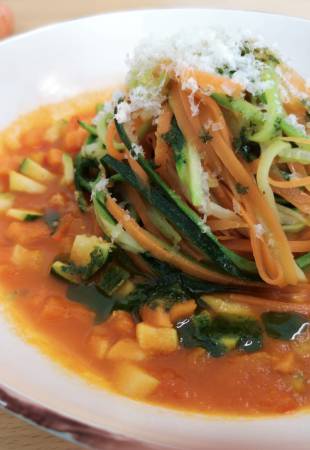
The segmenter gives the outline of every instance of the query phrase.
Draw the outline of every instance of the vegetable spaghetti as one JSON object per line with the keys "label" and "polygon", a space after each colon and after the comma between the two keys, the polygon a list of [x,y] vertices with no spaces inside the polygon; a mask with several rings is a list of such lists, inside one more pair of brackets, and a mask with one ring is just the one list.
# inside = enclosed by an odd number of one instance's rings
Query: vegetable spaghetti
{"label": "vegetable spaghetti", "polygon": [[[301,77],[283,61],[276,51],[249,35],[237,35],[212,30],[203,37],[194,37],[189,43],[179,37],[138,47],[131,61],[125,89],[92,110],[32,129],[21,135],[14,153],[4,160],[0,173],[0,225],[4,238],[0,269],[1,282],[10,290],[15,279],[29,294],[22,308],[49,336],[60,337],[69,348],[83,348],[83,357],[108,378],[117,390],[129,396],[172,405],[216,411],[228,411],[233,402],[239,412],[285,412],[310,403],[309,335],[310,197],[310,89]],[[252,376],[259,392],[255,400],[242,381],[238,398],[231,392],[224,372],[231,364],[237,377]],[[226,386],[220,388],[213,370],[219,370]],[[176,379],[170,380],[166,370],[176,370]],[[210,387],[202,377],[206,372],[212,381]],[[275,402],[267,404],[265,399],[270,393]],[[265,385],[258,382],[261,367]],[[219,357],[222,365],[216,366],[215,359]],[[292,393],[300,395],[300,403]],[[188,377],[189,365],[193,375]]]}

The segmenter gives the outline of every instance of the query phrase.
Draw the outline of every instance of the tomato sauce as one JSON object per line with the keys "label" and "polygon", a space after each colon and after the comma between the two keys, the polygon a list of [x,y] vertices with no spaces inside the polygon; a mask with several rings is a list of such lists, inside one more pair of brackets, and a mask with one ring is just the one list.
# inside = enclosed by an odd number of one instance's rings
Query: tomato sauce
{"label": "tomato sauce", "polygon": [[[73,114],[74,107],[64,109],[63,116],[67,121],[61,134],[51,143],[45,139],[47,129],[53,124],[54,117],[46,109],[19,122],[18,128],[22,135],[18,139],[12,131],[4,133],[2,137],[0,178],[2,191],[8,190],[8,170],[17,170],[25,155],[29,155],[54,173],[56,177],[44,194],[15,193],[15,208],[53,210],[59,213],[60,221],[54,235],[44,221],[20,222],[0,214],[0,282],[13,317],[19,317],[16,323],[21,334],[31,336],[31,332],[40,336],[35,342],[45,351],[48,343],[53,358],[81,376],[90,373],[104,385],[117,390],[114,378],[119,361],[98,358],[98,354],[91,351],[90,341],[92,337],[104,336],[110,346],[121,338],[135,340],[136,333],[135,324],[126,313],[113,315],[104,323],[95,325],[95,315],[86,307],[68,300],[66,294],[68,284],[50,274],[51,263],[60,255],[68,253],[77,234],[101,235],[92,210],[82,214],[77,205],[73,185],[63,186],[61,182],[62,171],[58,156],[65,151],[75,156],[86,135],[78,129],[76,119],[81,118],[86,120],[94,115],[94,102],[92,98],[91,106],[75,108],[78,112]],[[152,355],[135,364],[160,382],[152,393],[143,399],[148,402],[174,408],[211,414],[248,415],[287,413],[310,405],[310,345],[307,340],[298,347],[295,343],[278,341],[265,337],[263,350],[250,355],[234,351],[221,358],[212,358],[201,348],[191,349],[181,348],[174,352],[164,355]],[[11,261],[15,245],[20,245],[31,251],[39,251],[42,256],[38,265],[31,263],[19,267]],[[253,314],[258,315],[261,311],[253,306]]]}

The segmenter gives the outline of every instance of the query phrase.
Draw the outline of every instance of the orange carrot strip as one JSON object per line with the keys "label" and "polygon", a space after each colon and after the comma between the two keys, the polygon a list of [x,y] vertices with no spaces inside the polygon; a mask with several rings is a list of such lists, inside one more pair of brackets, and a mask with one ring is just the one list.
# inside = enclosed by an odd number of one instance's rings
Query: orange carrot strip
{"label": "orange carrot strip", "polygon": [[107,144],[107,153],[113,157],[118,160],[120,160],[124,159],[124,152],[122,152],[116,149],[114,145],[114,141],[116,136],[118,135],[114,121],[112,119],[109,124],[107,128],[106,142]]}
{"label": "orange carrot strip", "polygon": [[149,180],[148,176],[144,170],[140,165],[137,160],[136,160],[131,156],[130,152],[126,149],[125,152],[127,156],[128,160],[128,162],[131,168],[135,173],[140,180],[146,185],[148,185],[149,181]]}
{"label": "orange carrot strip", "polygon": [[154,150],[154,161],[157,167],[156,170],[163,180],[176,192],[180,195],[183,196],[182,188],[181,188],[179,179],[176,172],[175,165],[174,157],[172,151],[168,145],[162,137],[162,135],[166,133],[170,130],[172,113],[168,105],[169,104],[165,104],[160,115],[158,120],[158,124],[156,134],[156,144]]}
{"label": "orange carrot strip", "polygon": [[129,257],[133,262],[139,270],[140,270],[144,273],[151,274],[153,273],[151,268],[148,264],[140,255],[129,252],[127,252],[127,253]]}
{"label": "orange carrot strip", "polygon": [[[233,302],[244,303],[252,306],[256,306],[265,309],[263,310],[276,311],[288,311],[286,312],[293,311],[298,312],[304,314],[310,314],[310,303],[301,303],[285,302],[278,300],[272,300],[253,296],[237,294],[229,294],[226,298]],[[281,298],[281,294],[279,292],[279,299]]]}
{"label": "orange carrot strip", "polygon": [[[231,240],[225,240],[225,246],[232,250],[236,251],[245,252],[252,252],[251,242],[247,239],[233,239]],[[309,252],[310,250],[310,240],[295,241],[291,240],[293,241],[289,241],[289,245],[292,252],[295,253],[300,253]]]}
{"label": "orange carrot strip", "polygon": [[208,219],[208,224],[213,231],[217,231],[234,229],[243,228],[247,228],[248,226],[246,223],[240,220],[240,221],[229,219],[216,219],[218,220],[212,219]]}
{"label": "orange carrot strip", "polygon": [[154,151],[154,161],[158,169],[157,168],[158,173],[167,166],[168,159],[167,155],[172,152],[168,145],[163,138],[162,135],[166,133],[170,130],[171,124],[171,120],[173,115],[167,103],[165,104],[159,117],[158,122],[156,134],[156,145]]}
{"label": "orange carrot strip", "polygon": [[146,202],[145,202],[137,191],[129,185],[126,185],[126,194],[130,202],[134,208],[141,219],[145,228],[151,233],[161,239],[163,238],[162,234],[159,231],[149,218],[148,213],[148,206]]}
{"label": "orange carrot strip", "polygon": [[310,195],[307,193],[297,188],[294,188],[286,189],[274,187],[273,191],[278,194],[296,207],[302,212],[306,214],[310,214]]}
{"label": "orange carrot strip", "polygon": [[[293,256],[290,250],[286,236],[276,216],[260,192],[252,176],[248,173],[246,169],[236,156],[231,147],[227,145],[220,135],[213,133],[214,148],[219,158],[227,168],[235,180],[244,186],[248,186],[248,190],[244,197],[248,199],[255,208],[259,217],[262,217],[263,222],[271,233],[276,243],[278,256],[274,258],[279,260],[282,266],[285,276],[286,282],[290,284],[296,284],[298,281],[296,268]],[[205,102],[215,103],[212,98],[207,97]],[[217,116],[214,116],[214,120],[217,121]]]}
{"label": "orange carrot strip", "polygon": [[138,243],[147,251],[148,251],[156,258],[177,267],[184,272],[196,277],[206,280],[222,283],[244,284],[244,281],[222,274],[214,272],[194,262],[180,254],[174,251],[164,243],[139,226],[132,218],[128,217],[128,214],[109,196],[107,196],[106,201],[107,208],[111,214]]}
{"label": "orange carrot strip", "polygon": [[229,91],[229,95],[239,97],[244,90],[244,87],[240,84],[233,81],[229,78],[205,72],[194,70],[196,71],[189,71],[184,73],[182,77],[183,83],[187,79],[193,77],[197,82],[200,88],[208,92],[214,92],[227,94]]}
{"label": "orange carrot strip", "polygon": [[310,176],[305,176],[307,177],[300,178],[296,178],[286,181],[282,181],[273,179],[269,177],[269,182],[271,185],[276,187],[285,189],[290,188],[294,188],[303,187],[309,185],[310,185]]}

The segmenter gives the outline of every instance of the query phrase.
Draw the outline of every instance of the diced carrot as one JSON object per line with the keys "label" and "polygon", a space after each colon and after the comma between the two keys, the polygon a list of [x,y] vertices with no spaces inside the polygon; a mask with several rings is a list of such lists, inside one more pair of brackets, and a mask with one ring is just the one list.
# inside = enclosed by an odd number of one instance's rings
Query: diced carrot
{"label": "diced carrot", "polygon": [[115,311],[114,311],[106,323],[109,328],[111,328],[120,335],[125,337],[127,336],[132,338],[135,334],[135,324],[133,320],[131,315],[127,312],[119,310]]}
{"label": "diced carrot", "polygon": [[30,155],[30,157],[31,159],[39,164],[43,164],[45,156],[46,155],[42,152],[35,152]]}
{"label": "diced carrot", "polygon": [[168,328],[172,327],[172,324],[168,312],[164,310],[163,306],[159,306],[155,308],[150,308],[149,306],[145,305],[141,308],[140,313],[142,318],[144,322],[145,322],[156,327],[164,327]]}
{"label": "diced carrot", "polygon": [[56,297],[50,296],[52,297],[49,297],[45,305],[42,310],[41,315],[41,319],[47,320],[51,320],[61,318],[63,318],[66,314],[67,307],[62,298]]}
{"label": "diced carrot", "polygon": [[42,142],[43,137],[44,133],[44,129],[40,128],[32,128],[28,131],[22,137],[22,144],[27,147],[32,148],[39,146]]}
{"label": "diced carrot", "polygon": [[48,227],[45,223],[41,221],[29,223],[25,222],[12,222],[8,227],[5,233],[6,237],[15,243],[23,245],[27,245],[40,240],[48,238],[50,234],[50,231]]}
{"label": "diced carrot", "polygon": [[18,154],[10,154],[9,153],[1,155],[0,175],[8,175],[11,169],[12,170],[16,170],[20,165],[23,159],[23,156]]}
{"label": "diced carrot", "polygon": [[103,359],[105,356],[110,346],[110,343],[108,339],[98,335],[92,335],[89,340],[88,342],[88,346],[92,354],[98,359]]}
{"label": "diced carrot", "polygon": [[82,146],[87,135],[87,133],[84,129],[80,128],[78,128],[78,129],[70,131],[67,132],[64,138],[64,146],[66,151],[71,153],[75,153],[80,150],[81,146]]}
{"label": "diced carrot", "polygon": [[293,352],[289,352],[279,358],[277,358],[276,362],[274,365],[274,369],[279,372],[284,374],[288,374],[293,373],[296,369],[295,356]]}
{"label": "diced carrot", "polygon": [[54,194],[49,200],[49,206],[56,207],[64,207],[65,205],[65,200],[62,194],[60,193],[56,193],[58,194]]}
{"label": "diced carrot", "polygon": [[48,150],[48,151],[45,158],[46,159],[46,163],[50,166],[50,168],[58,172],[62,172],[63,168],[63,164],[62,159],[63,152],[60,149],[56,148],[52,148]]}
{"label": "diced carrot", "polygon": [[181,319],[188,317],[190,317],[194,312],[197,306],[197,305],[194,299],[174,304],[171,309],[170,312],[170,320],[174,323]]}

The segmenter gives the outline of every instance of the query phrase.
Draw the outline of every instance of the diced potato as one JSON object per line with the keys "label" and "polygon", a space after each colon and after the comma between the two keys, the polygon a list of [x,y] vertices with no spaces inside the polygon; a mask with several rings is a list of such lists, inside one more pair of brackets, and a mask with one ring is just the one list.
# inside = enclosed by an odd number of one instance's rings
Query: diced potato
{"label": "diced potato", "polygon": [[305,390],[306,385],[306,381],[303,373],[301,372],[296,372],[292,377],[292,386],[295,392],[302,394]]}
{"label": "diced potato", "polygon": [[61,138],[67,126],[67,122],[64,120],[59,120],[51,125],[45,132],[44,137],[45,140],[50,143],[54,143]]}
{"label": "diced potato", "polygon": [[136,327],[132,317],[128,312],[119,310],[115,310],[112,314],[109,319],[105,323],[108,327],[113,329],[119,335],[129,337],[133,337],[135,334],[135,329]]}
{"label": "diced potato", "polygon": [[137,361],[141,361],[145,359],[146,355],[135,340],[128,338],[124,338],[115,343],[110,349],[107,355],[107,359],[114,360],[124,360]]}
{"label": "diced potato", "polygon": [[80,128],[77,128],[79,129],[68,131],[66,134],[64,138],[64,146],[66,151],[74,153],[80,150],[81,146],[82,146],[87,135],[87,133],[84,129]]}
{"label": "diced potato", "polygon": [[43,253],[39,250],[29,250],[25,248],[18,244],[14,248],[11,258],[11,262],[15,265],[21,268],[28,268],[33,270],[40,271],[42,268],[44,257]]}
{"label": "diced potato", "polygon": [[306,358],[310,356],[310,339],[306,334],[305,336],[301,336],[295,340],[293,341],[292,346],[294,350],[297,355],[303,358]]}
{"label": "diced potato", "polygon": [[45,164],[44,163],[45,153],[41,151],[39,152],[35,152],[30,155],[30,158],[34,161],[41,165]]}
{"label": "diced potato", "polygon": [[159,380],[149,374],[144,370],[136,366],[131,363],[124,362],[116,365],[114,376],[114,382],[115,386],[121,393],[130,397],[137,398],[144,398],[148,396],[153,393],[159,384]]}
{"label": "diced potato", "polygon": [[218,313],[231,314],[235,314],[240,316],[243,315],[247,316],[252,314],[252,310],[248,305],[242,304],[237,303],[221,299],[221,298],[211,296],[202,296],[203,301],[213,310]]}
{"label": "diced potato", "polygon": [[33,243],[39,240],[47,238],[50,236],[50,231],[47,225],[42,221],[38,221],[34,222],[12,222],[8,227],[5,233],[6,237],[11,240],[15,243],[23,245],[28,245]]}
{"label": "diced potato", "polygon": [[126,297],[128,295],[135,289],[135,285],[132,281],[128,280],[126,280],[123,284],[115,293],[115,295],[122,297]]}
{"label": "diced potato", "polygon": [[176,330],[173,328],[158,328],[142,322],[137,325],[136,329],[137,339],[139,344],[142,349],[154,354],[165,354],[173,352],[177,350],[178,346],[178,338]]}
{"label": "diced potato", "polygon": [[172,327],[172,325],[169,314],[162,306],[159,306],[155,308],[150,308],[149,306],[145,305],[141,308],[140,313],[142,318],[144,322],[154,326],[157,327],[163,327],[167,328]]}
{"label": "diced potato", "polygon": [[54,171],[61,172],[63,168],[62,159],[63,151],[57,148],[52,148],[50,149],[49,149],[46,155],[46,162]]}
{"label": "diced potato", "polygon": [[193,314],[197,306],[197,305],[194,299],[174,304],[170,310],[170,318],[173,323],[175,323],[180,320],[184,318],[189,317]]}
{"label": "diced potato", "polygon": [[285,374],[289,374],[294,372],[296,370],[295,357],[295,356],[293,352],[289,352],[277,359],[276,363],[274,365],[274,369],[281,373]]}
{"label": "diced potato", "polygon": [[97,335],[92,335],[89,340],[88,345],[91,352],[95,357],[99,359],[103,359],[105,357],[108,350],[110,346],[110,343],[108,339],[104,337]]}

